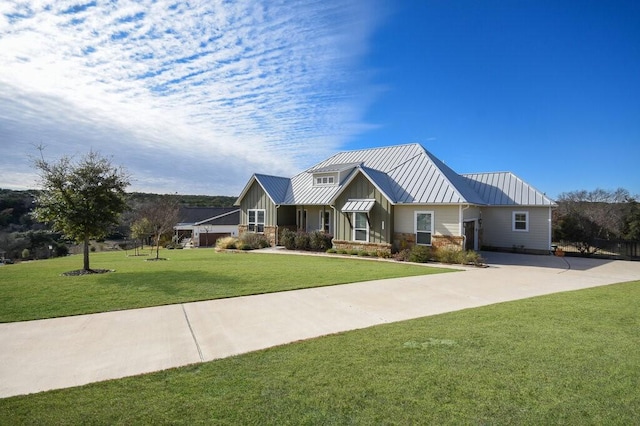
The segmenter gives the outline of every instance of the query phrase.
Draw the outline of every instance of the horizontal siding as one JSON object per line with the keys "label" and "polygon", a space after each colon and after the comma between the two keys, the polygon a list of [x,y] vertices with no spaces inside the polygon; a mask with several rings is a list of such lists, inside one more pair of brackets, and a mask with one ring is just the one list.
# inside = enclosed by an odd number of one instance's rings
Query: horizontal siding
{"label": "horizontal siding", "polygon": [[480,217],[480,208],[476,206],[472,206],[468,208],[463,210],[463,220],[466,221],[472,220],[481,218]]}
{"label": "horizontal siding", "polygon": [[434,211],[434,231],[436,235],[456,236],[460,236],[459,210],[459,206],[414,206],[401,205],[395,206],[394,215],[394,231],[400,233],[413,233],[415,230],[415,211]]}
{"label": "horizontal siding", "polygon": [[[550,250],[549,231],[549,208],[527,207],[494,207],[488,208],[484,207],[482,213],[483,245],[494,247],[511,249],[515,246],[520,247],[521,245],[525,249],[546,250]],[[512,213],[515,211],[525,211],[529,212],[529,232],[512,231]]]}

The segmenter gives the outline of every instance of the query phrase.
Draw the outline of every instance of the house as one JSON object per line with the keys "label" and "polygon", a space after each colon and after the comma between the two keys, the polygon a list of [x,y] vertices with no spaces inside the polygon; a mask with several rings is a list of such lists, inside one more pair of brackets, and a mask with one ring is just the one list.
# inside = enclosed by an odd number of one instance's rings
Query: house
{"label": "house", "polygon": [[179,212],[180,222],[174,226],[174,231],[178,241],[182,243],[184,247],[209,247],[215,245],[218,238],[238,235],[238,226],[240,222],[240,210],[236,207],[181,207]]}
{"label": "house", "polygon": [[447,246],[468,249],[505,249],[536,253],[549,253],[551,246],[551,211],[557,205],[544,194],[510,172],[458,174],[418,143],[396,146],[341,152],[290,178],[256,174],[251,177],[235,203],[241,209],[239,231],[264,233],[273,246],[277,244],[279,233],[284,229],[311,231],[319,230],[333,234],[335,248],[391,251],[409,247],[415,244],[438,247]]}

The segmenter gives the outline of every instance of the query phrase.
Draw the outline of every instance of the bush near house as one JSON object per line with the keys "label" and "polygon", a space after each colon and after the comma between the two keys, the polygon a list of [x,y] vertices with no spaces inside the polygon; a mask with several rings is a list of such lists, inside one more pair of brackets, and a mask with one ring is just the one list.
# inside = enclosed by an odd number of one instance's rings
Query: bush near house
{"label": "bush near house", "polygon": [[314,231],[309,233],[301,231],[296,232],[286,229],[281,233],[280,242],[286,249],[291,250],[319,251],[324,252],[331,248],[333,239],[332,235],[319,231]]}
{"label": "bush near house", "polygon": [[425,246],[416,245],[411,248],[398,251],[393,255],[393,259],[400,261],[406,261],[418,263],[437,262],[449,264],[459,264],[466,265],[470,264],[478,266],[483,264],[483,259],[476,251],[468,251],[445,247],[438,248]]}
{"label": "bush near house", "polygon": [[230,249],[247,250],[254,250],[269,247],[269,243],[266,237],[262,234],[250,233],[244,233],[239,238],[227,237],[219,238],[216,242],[216,248],[222,250]]}

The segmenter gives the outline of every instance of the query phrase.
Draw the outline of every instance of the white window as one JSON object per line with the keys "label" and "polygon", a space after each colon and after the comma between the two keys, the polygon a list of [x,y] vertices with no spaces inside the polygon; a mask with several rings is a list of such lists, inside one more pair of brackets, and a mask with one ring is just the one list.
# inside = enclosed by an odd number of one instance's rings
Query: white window
{"label": "white window", "polygon": [[333,176],[318,176],[316,177],[315,178],[315,184],[320,186],[325,185],[334,185],[335,181],[335,177]]}
{"label": "white window", "polygon": [[330,211],[320,211],[319,214],[319,229],[325,232],[326,233],[330,233],[330,228],[331,218]]}
{"label": "white window", "polygon": [[527,211],[514,211],[512,215],[512,230],[520,232],[529,232],[529,216]]}
{"label": "white window", "polygon": [[416,243],[420,245],[432,245],[433,223],[433,212],[429,211],[419,211],[415,213],[415,223]]}
{"label": "white window", "polygon": [[248,228],[249,232],[254,232],[263,233],[265,224],[265,209],[248,209]]}
{"label": "white window", "polygon": [[353,241],[360,241],[369,242],[369,226],[367,217],[367,213],[361,212],[353,212]]}

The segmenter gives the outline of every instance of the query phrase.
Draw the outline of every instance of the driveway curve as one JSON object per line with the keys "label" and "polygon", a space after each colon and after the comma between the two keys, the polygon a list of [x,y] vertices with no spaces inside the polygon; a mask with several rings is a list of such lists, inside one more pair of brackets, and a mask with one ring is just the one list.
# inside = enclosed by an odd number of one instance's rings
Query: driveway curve
{"label": "driveway curve", "polygon": [[387,323],[564,291],[568,291],[640,279],[640,262],[634,262],[485,252],[488,268],[462,268],[461,272],[373,281],[260,295],[34,321],[0,324],[0,398],[80,385],[208,361],[310,338]]}

